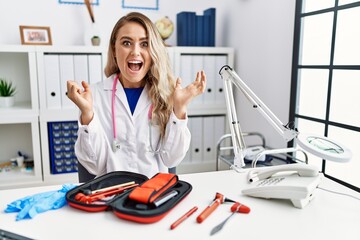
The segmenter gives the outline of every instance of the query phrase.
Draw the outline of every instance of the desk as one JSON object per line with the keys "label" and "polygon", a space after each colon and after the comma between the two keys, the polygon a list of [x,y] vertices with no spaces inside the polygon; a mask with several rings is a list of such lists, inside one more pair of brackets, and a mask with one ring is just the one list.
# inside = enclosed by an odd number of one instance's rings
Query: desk
{"label": "desk", "polygon": [[[257,239],[344,239],[348,240],[355,239],[360,240],[360,201],[352,198],[327,192],[322,190],[317,190],[317,195],[309,205],[302,209],[295,208],[289,200],[269,200],[244,196],[241,193],[242,186],[246,185],[246,174],[230,170],[224,171],[179,175],[179,179],[189,182],[193,187],[193,191],[160,221],[152,224],[141,224],[124,220],[117,217],[111,212],[89,213],[66,206],[60,209],[43,213],[30,220],[15,221],[16,213],[5,214],[3,210],[7,204],[17,199],[40,192],[58,189],[61,186],[53,186],[6,190],[0,191],[0,228],[37,239],[163,239]],[[213,199],[217,191],[231,199],[239,201],[251,208],[251,212],[247,214],[235,214],[227,223],[222,230],[215,235],[210,237],[209,233],[213,227],[230,215],[230,203],[221,204],[201,225],[196,222],[196,217]],[[320,187],[349,194],[360,198],[360,194],[326,178],[321,181]],[[169,230],[170,224],[176,220],[195,205],[200,209],[175,229]]]}

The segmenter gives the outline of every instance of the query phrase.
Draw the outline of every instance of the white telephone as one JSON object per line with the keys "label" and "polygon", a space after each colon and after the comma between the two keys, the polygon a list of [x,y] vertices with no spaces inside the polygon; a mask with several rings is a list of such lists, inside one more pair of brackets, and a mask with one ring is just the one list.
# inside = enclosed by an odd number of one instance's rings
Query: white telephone
{"label": "white telephone", "polygon": [[250,186],[242,190],[242,194],[254,197],[282,199],[290,199],[294,206],[298,208],[303,208],[313,199],[315,190],[319,184],[323,176],[314,166],[300,163],[293,164],[289,164],[259,168],[255,168],[254,170],[250,170],[248,174],[248,181]]}

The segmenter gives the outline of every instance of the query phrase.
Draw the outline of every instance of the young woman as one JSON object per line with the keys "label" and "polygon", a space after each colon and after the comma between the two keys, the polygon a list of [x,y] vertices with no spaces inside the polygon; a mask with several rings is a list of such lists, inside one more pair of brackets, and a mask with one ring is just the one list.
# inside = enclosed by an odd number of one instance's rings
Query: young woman
{"label": "young woman", "polygon": [[191,136],[187,126],[187,107],[193,98],[203,93],[206,86],[206,77],[203,71],[198,72],[194,82],[182,89],[180,78],[174,80],[171,70],[166,48],[156,28],[149,18],[140,13],[132,12],[123,17],[116,23],[110,38],[107,64],[105,68],[106,79],[90,87],[86,82],[82,82],[83,89],[73,81],[67,81],[68,96],[80,109],[80,124],[77,141],[75,145],[75,153],[80,163],[91,173],[98,176],[113,171],[128,171],[140,173],[150,177],[159,172],[167,172],[169,168],[177,166],[182,160],[189,148]]}

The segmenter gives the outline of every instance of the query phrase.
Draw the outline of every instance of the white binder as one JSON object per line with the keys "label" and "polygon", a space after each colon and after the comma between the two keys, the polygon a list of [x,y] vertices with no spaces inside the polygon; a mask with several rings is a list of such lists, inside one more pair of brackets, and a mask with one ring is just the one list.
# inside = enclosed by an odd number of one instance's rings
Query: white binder
{"label": "white binder", "polygon": [[[221,137],[225,134],[225,125],[226,123],[225,116],[214,116],[214,125],[215,127],[213,128],[214,134],[214,145],[216,146]],[[216,153],[215,154],[216,156]]]}
{"label": "white binder", "polygon": [[207,86],[205,91],[203,94],[203,99],[204,103],[215,103],[215,88],[216,88],[215,84],[219,79],[217,75],[217,71],[215,59],[217,57],[214,55],[204,55],[204,61],[203,68],[205,72],[207,79]]}
{"label": "white binder", "polygon": [[78,84],[81,84],[81,81],[85,81],[85,82],[89,83],[88,61],[88,59],[87,55],[83,54],[79,55],[74,55],[74,80],[78,82]]}
{"label": "white binder", "polygon": [[61,97],[60,80],[59,63],[59,59],[58,55],[54,55],[50,54],[48,55],[44,55],[44,62],[45,80],[46,94],[46,98],[47,108],[50,109],[61,109]]}
{"label": "white binder", "polygon": [[74,74],[74,62],[73,55],[69,55],[61,54],[63,55],[59,55],[60,77],[61,100],[62,108],[68,109],[69,108],[75,108],[75,104],[67,97],[67,81],[69,80],[73,80],[75,79]]}
{"label": "white binder", "polygon": [[88,55],[88,59],[89,77],[89,83],[92,84],[102,81],[102,76],[103,76],[102,72],[103,72],[101,55],[99,54],[91,54],[93,55]]}
{"label": "white binder", "polygon": [[214,124],[214,119],[216,119],[212,116],[207,116],[209,117],[203,117],[203,126],[202,130],[203,134],[203,148],[202,146],[203,152],[203,161],[206,162],[215,162],[216,149],[215,138],[214,139],[215,135],[214,133],[217,126]]}
{"label": "white binder", "polygon": [[218,73],[222,66],[223,66],[227,64],[227,56],[225,55],[218,55],[220,56],[216,56],[216,61],[215,68],[217,72],[216,77],[217,75],[216,82],[216,86],[215,101],[218,103],[225,104],[225,98],[223,85],[223,81]]}
{"label": "white binder", "polygon": [[190,154],[191,160],[189,160],[193,163],[201,163],[203,158],[203,134],[202,121],[202,117],[191,117],[190,116],[189,121],[191,121],[191,131],[192,136],[191,141],[191,148],[190,146],[191,152],[191,156]]}
{"label": "white binder", "polygon": [[181,55],[180,60],[180,77],[182,81],[182,87],[184,87],[191,83],[192,75],[192,56],[190,55]]}
{"label": "white binder", "polygon": [[[203,55],[193,55],[192,58],[192,73],[190,79],[190,83],[194,81],[196,78],[196,76],[197,72],[203,70],[204,65],[203,60],[204,59]],[[195,104],[201,104],[203,101],[203,94],[201,94],[193,99],[192,102]],[[186,87],[186,85],[182,85],[185,87]]]}

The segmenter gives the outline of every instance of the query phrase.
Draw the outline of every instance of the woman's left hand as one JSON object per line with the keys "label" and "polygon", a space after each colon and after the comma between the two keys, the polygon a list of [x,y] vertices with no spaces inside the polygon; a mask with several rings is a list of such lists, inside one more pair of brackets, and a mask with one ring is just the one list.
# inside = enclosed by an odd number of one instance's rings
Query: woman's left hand
{"label": "woman's left hand", "polygon": [[206,76],[204,71],[197,72],[197,73],[195,81],[190,84],[184,88],[181,87],[181,80],[179,77],[176,81],[176,84],[173,101],[174,99],[174,112],[176,116],[180,119],[185,119],[187,110],[187,106],[191,101],[192,99],[201,94],[205,91],[206,87]]}

